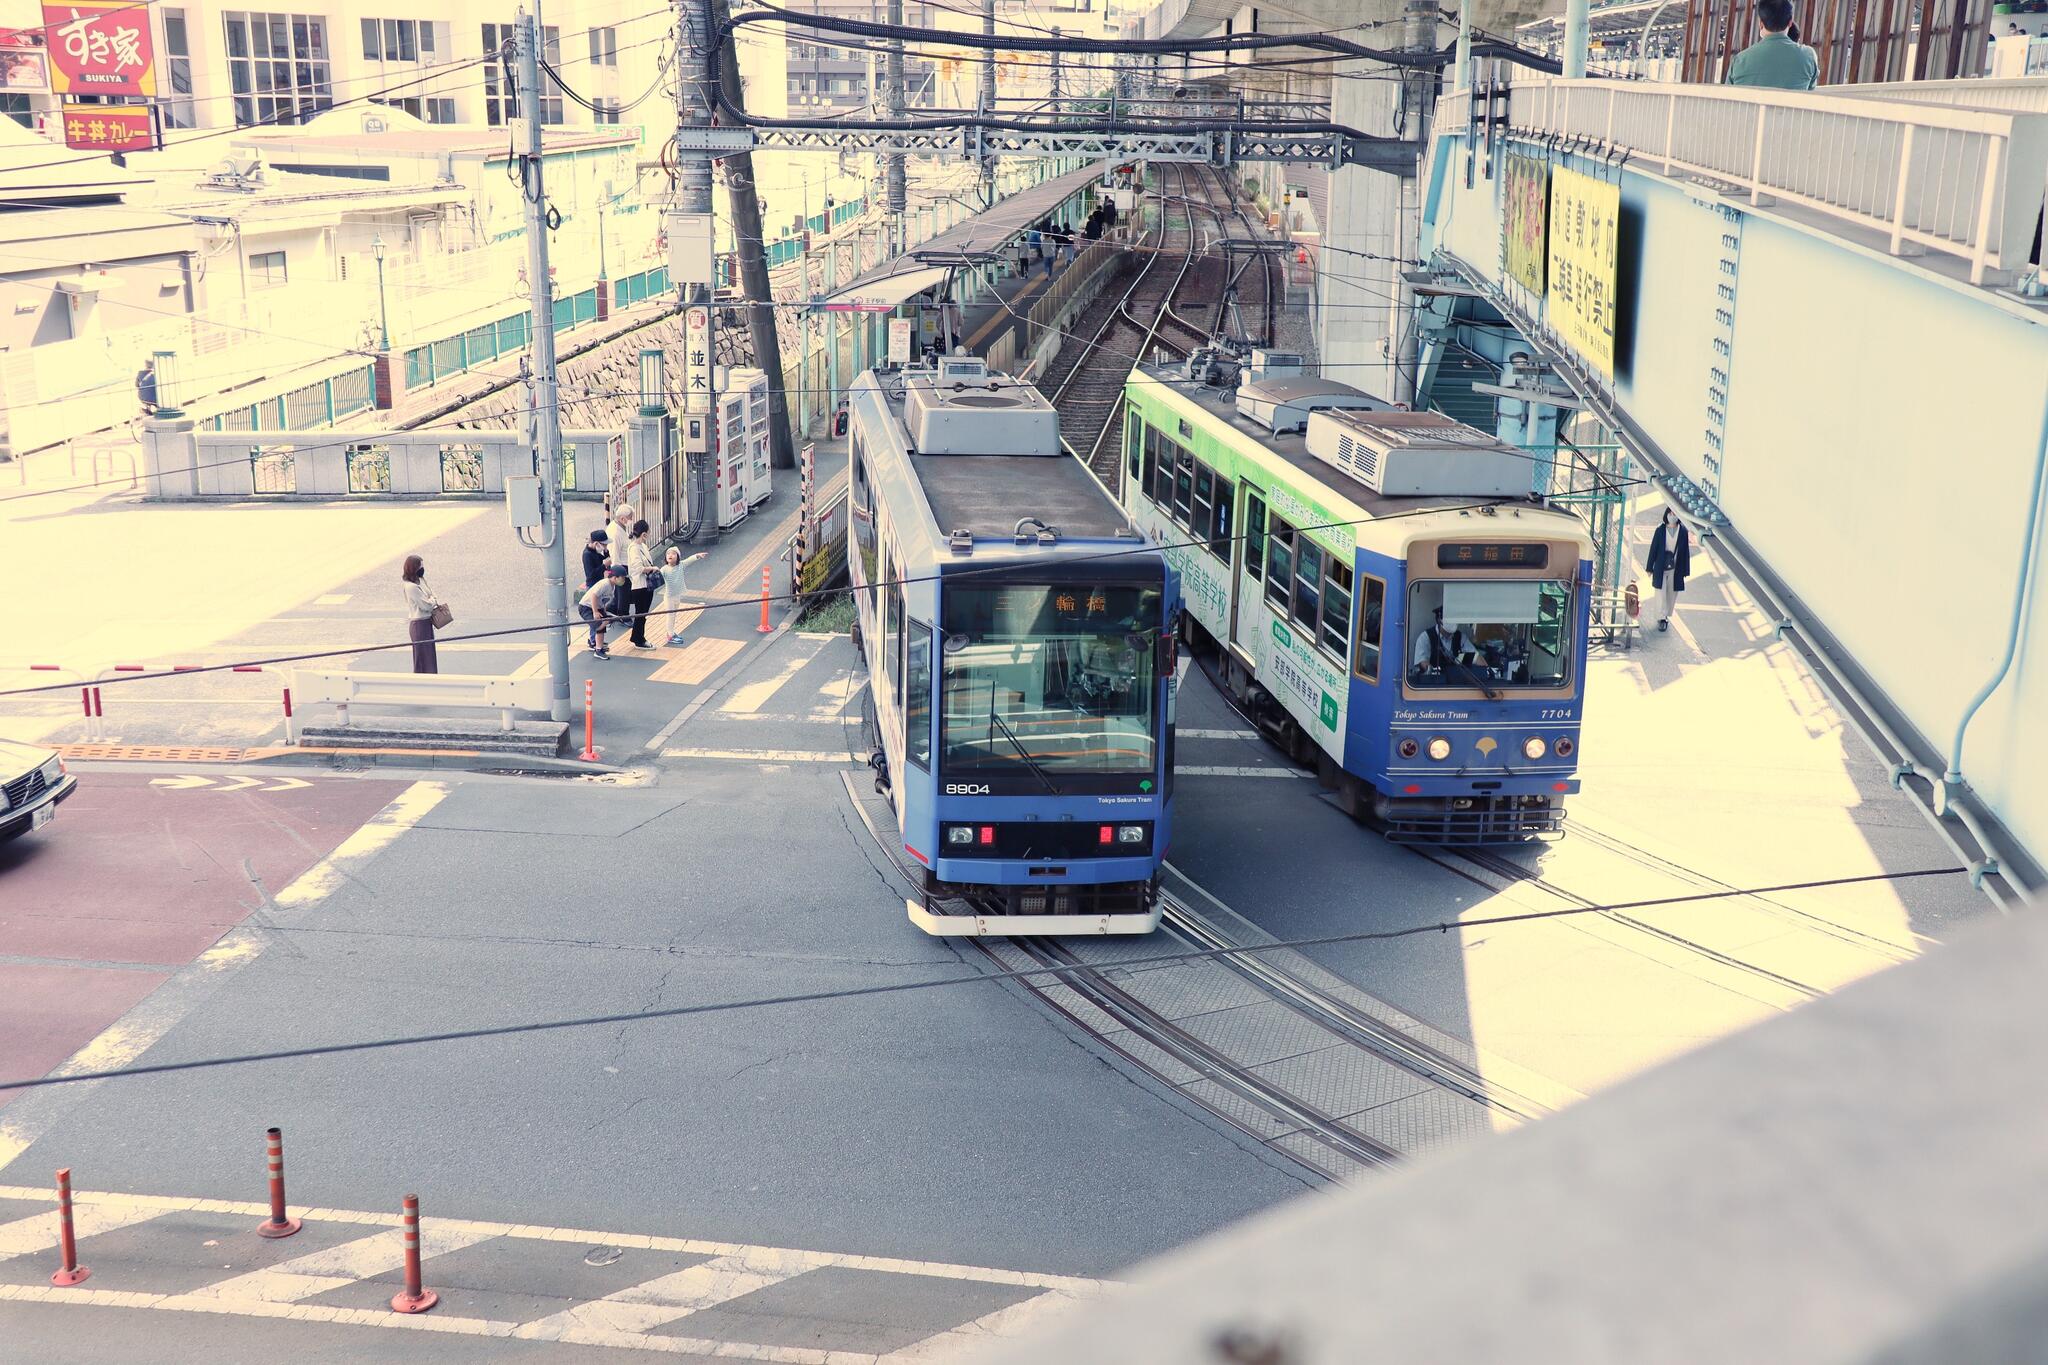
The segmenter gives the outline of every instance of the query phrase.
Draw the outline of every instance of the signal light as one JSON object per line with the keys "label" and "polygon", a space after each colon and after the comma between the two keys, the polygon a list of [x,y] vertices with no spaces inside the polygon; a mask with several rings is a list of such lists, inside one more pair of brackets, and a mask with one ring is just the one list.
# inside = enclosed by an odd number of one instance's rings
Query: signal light
{"label": "signal light", "polygon": [[979,827],[979,843],[983,846],[992,846],[995,841],[995,827],[991,825],[984,825]]}
{"label": "signal light", "polygon": [[1567,757],[1575,750],[1575,741],[1569,737],[1561,737],[1555,742],[1554,751],[1558,757]]}
{"label": "signal light", "polygon": [[1560,781],[1553,784],[1554,791],[1561,792],[1567,792],[1569,783]]}
{"label": "signal light", "polygon": [[1115,828],[1110,825],[1101,825],[1098,831],[1098,844],[1103,845],[1109,845],[1113,843],[1115,836]]}
{"label": "signal light", "polygon": [[1420,751],[1420,744],[1414,738],[1404,738],[1397,744],[1397,753],[1404,759],[1413,759]]}
{"label": "signal light", "polygon": [[1420,794],[1422,789],[1419,784],[1408,784],[1402,788],[1404,794],[1411,795],[1416,795]]}

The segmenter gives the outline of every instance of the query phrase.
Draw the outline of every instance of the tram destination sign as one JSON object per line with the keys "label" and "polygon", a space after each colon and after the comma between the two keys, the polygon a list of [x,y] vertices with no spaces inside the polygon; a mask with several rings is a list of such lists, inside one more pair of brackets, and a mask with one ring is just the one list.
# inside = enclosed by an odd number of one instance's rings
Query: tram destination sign
{"label": "tram destination sign", "polygon": [[1549,548],[1547,543],[1443,543],[1437,547],[1437,567],[1441,569],[1487,567],[1542,569],[1547,567]]}

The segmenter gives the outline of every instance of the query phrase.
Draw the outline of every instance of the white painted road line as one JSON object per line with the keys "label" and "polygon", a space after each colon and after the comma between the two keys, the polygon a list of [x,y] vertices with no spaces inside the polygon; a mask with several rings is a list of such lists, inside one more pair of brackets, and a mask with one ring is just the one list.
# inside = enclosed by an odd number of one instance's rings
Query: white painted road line
{"label": "white painted road line", "polygon": [[[59,1244],[57,1213],[53,1210],[0,1225],[0,1260],[48,1251]],[[83,1238],[144,1222],[159,1216],[164,1211],[156,1209],[81,1203],[74,1199],[74,1229],[76,1237]],[[55,1200],[52,1191],[38,1191],[38,1197]]]}
{"label": "white painted road line", "polygon": [[[226,935],[54,1070],[53,1075],[112,1069],[132,1064],[192,1011],[222,980],[259,956],[267,942],[262,926],[247,922]],[[347,881],[351,867],[385,848],[447,796],[450,789],[444,782],[419,781],[410,786],[327,856],[281,890],[272,901],[276,907],[295,907],[317,902]],[[0,1112],[0,1171],[4,1169],[104,1082],[89,1081],[22,1093]]]}
{"label": "white painted road line", "polygon": [[1180,738],[1207,739],[1238,739],[1253,740],[1261,738],[1257,731],[1240,729],[1215,729],[1175,727],[1175,735]]}
{"label": "white painted road line", "polygon": [[1216,776],[1266,778],[1305,778],[1309,775],[1290,768],[1274,767],[1188,765],[1176,763],[1174,771],[1177,776]]}
{"label": "white painted road line", "polygon": [[711,1307],[782,1282],[815,1267],[815,1258],[762,1248],[735,1255],[716,1258],[663,1277],[634,1286],[523,1326],[515,1335],[544,1340],[572,1340],[578,1332],[643,1333]]}
{"label": "white painted road line", "polygon": [[858,765],[865,761],[842,752],[768,749],[746,750],[678,747],[662,749],[661,757],[665,759],[695,759],[776,764],[799,763],[818,763]]}
{"label": "white painted road line", "polygon": [[723,714],[736,715],[758,712],[768,700],[802,670],[820,650],[822,642],[801,642],[791,651],[791,655],[774,674],[736,689],[719,708]]}

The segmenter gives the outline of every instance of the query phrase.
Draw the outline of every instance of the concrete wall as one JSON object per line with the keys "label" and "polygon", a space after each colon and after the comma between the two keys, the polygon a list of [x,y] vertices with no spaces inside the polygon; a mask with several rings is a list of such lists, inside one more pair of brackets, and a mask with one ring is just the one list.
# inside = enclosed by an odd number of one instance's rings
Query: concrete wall
{"label": "concrete wall", "polygon": [[[1391,261],[1368,258],[1405,255],[1400,228],[1400,181],[1392,175],[1356,167],[1343,167],[1329,176],[1329,216],[1317,262],[1316,338],[1323,376],[1356,386],[1376,396],[1390,399],[1395,390],[1395,370],[1390,350],[1397,268]],[[1399,86],[1383,80],[1339,79],[1332,81],[1332,121],[1372,135],[1394,136]],[[1361,63],[1346,63],[1342,70],[1369,75]]]}
{"label": "concrete wall", "polygon": [[[1629,169],[1621,174],[1624,225],[1621,300],[1634,337],[1618,358],[1613,396],[1673,466],[1695,480],[1714,479],[1729,520],[1924,738],[1945,753],[1967,700],[1992,674],[2003,652],[2016,582],[2027,565],[2038,575],[2045,536],[2020,544],[2048,398],[2048,316],[1773,213],[1741,206]],[[2016,666],[1970,729],[1964,769],[1971,783],[2038,858],[2048,847],[2048,664],[2048,604],[2038,582]],[[1448,249],[1496,283],[1501,279],[1498,183],[1479,176],[1465,189],[1461,147],[1447,148],[1429,246]],[[1725,331],[1731,347],[1719,470],[1707,465],[1713,339]],[[1734,281],[1732,327],[1715,318],[1723,278]],[[1722,274],[1727,235],[1736,238],[1733,276]],[[1510,281],[1508,297],[1534,304]],[[1640,265],[1629,268],[1631,230]]]}
{"label": "concrete wall", "polygon": [[[148,423],[143,444],[144,495],[155,501],[275,498],[296,499],[495,497],[503,495],[506,475],[533,472],[525,437],[513,432],[474,431],[452,441],[446,433],[388,432],[195,432],[187,420]],[[575,453],[573,492],[605,493],[611,484],[606,442],[616,433],[623,441],[625,433],[570,431],[562,434]],[[390,488],[373,493],[351,493],[348,452],[362,447],[381,447],[389,453]],[[456,446],[471,446],[481,460],[481,489],[451,492],[443,486],[443,449]],[[258,449],[291,454],[295,486],[288,492],[258,492],[251,453]]]}

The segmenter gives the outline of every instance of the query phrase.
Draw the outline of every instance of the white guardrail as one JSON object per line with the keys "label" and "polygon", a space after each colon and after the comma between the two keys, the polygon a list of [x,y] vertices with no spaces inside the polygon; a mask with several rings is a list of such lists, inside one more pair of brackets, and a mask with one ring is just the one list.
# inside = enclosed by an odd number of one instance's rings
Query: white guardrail
{"label": "white guardrail", "polygon": [[[1972,284],[1990,283],[1994,271],[2006,277],[2026,267],[2048,172],[2048,115],[1871,97],[1845,87],[1837,94],[1713,86],[1539,78],[1516,82],[1510,91],[1509,124],[1514,133],[1591,143],[1628,152],[1668,174],[1700,176],[1742,190],[1758,207],[1780,199],[1881,236],[1894,256],[1934,251],[1963,259]],[[1439,128],[1461,130],[1469,118],[1469,98],[1460,93],[1439,102]]]}

